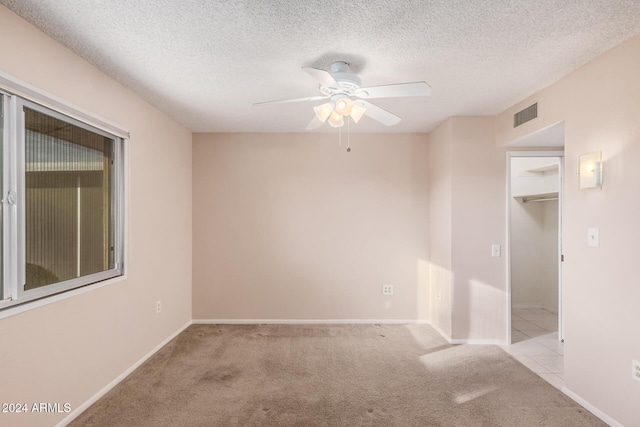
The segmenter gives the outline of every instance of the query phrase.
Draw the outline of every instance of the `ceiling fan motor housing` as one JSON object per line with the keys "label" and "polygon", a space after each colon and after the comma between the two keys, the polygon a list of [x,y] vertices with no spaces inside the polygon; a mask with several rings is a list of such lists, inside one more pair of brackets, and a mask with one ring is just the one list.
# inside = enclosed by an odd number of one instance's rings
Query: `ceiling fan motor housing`
{"label": "ceiling fan motor housing", "polygon": [[341,88],[336,88],[321,86],[320,89],[321,93],[329,96],[339,94],[343,94],[348,96],[361,87],[361,79],[355,74],[348,72],[349,67],[347,63],[343,62],[336,62],[331,65],[331,76],[340,84]]}

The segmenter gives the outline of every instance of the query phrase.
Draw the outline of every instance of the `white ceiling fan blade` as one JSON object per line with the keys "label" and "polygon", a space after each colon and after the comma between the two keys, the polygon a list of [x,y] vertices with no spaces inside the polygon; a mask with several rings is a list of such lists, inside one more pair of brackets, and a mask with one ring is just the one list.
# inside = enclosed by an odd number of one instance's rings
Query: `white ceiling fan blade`
{"label": "white ceiling fan blade", "polygon": [[301,68],[315,79],[319,81],[322,86],[330,88],[341,89],[341,85],[336,81],[330,73],[324,70],[314,68],[306,67]]}
{"label": "white ceiling fan blade", "polygon": [[256,103],[252,104],[255,106],[271,104],[277,104],[292,103],[296,102],[313,101],[320,100],[328,98],[328,96],[322,95],[321,96],[317,96],[301,98],[289,99],[283,100],[271,101]]}
{"label": "white ceiling fan blade", "polygon": [[369,99],[380,98],[400,97],[421,96],[428,96],[431,92],[431,87],[425,82],[413,82],[411,83],[404,83],[378,86],[362,88],[356,91],[353,95],[359,98]]}
{"label": "white ceiling fan blade", "polygon": [[312,130],[317,129],[322,126],[323,122],[321,122],[318,118],[314,116],[312,120],[309,123],[306,128],[306,130]]}
{"label": "white ceiling fan blade", "polygon": [[367,116],[387,126],[392,126],[400,122],[401,118],[388,111],[381,108],[373,104],[363,100],[359,100],[355,102],[366,109],[364,113]]}

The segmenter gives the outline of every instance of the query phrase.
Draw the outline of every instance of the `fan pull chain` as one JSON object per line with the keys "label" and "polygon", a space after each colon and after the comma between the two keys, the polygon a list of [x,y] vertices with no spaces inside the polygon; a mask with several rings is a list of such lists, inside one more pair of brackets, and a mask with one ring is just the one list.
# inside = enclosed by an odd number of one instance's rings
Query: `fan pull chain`
{"label": "fan pull chain", "polygon": [[350,143],[350,118],[351,117],[347,116],[347,152],[351,152]]}

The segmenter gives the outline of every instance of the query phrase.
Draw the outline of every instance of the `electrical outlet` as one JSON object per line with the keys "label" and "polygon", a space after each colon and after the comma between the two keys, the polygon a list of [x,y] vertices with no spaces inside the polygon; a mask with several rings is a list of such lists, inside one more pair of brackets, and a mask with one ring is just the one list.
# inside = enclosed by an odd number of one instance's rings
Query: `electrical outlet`
{"label": "electrical outlet", "polygon": [[385,295],[393,295],[393,286],[391,285],[383,285],[382,288],[382,294]]}
{"label": "electrical outlet", "polygon": [[161,302],[159,299],[156,303],[156,313],[160,313],[161,311]]}
{"label": "electrical outlet", "polygon": [[632,378],[635,380],[640,382],[640,361],[632,360]]}

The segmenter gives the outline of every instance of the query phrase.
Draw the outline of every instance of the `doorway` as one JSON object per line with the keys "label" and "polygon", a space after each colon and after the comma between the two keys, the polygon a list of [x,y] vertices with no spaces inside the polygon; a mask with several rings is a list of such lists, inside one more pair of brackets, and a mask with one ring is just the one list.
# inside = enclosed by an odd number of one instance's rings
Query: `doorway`
{"label": "doorway", "polygon": [[563,153],[559,151],[539,152],[508,152],[507,196],[508,218],[508,271],[509,297],[508,342],[512,344],[556,332],[559,340],[563,341],[562,302],[562,267],[561,262],[562,246],[561,237],[563,186]]}

